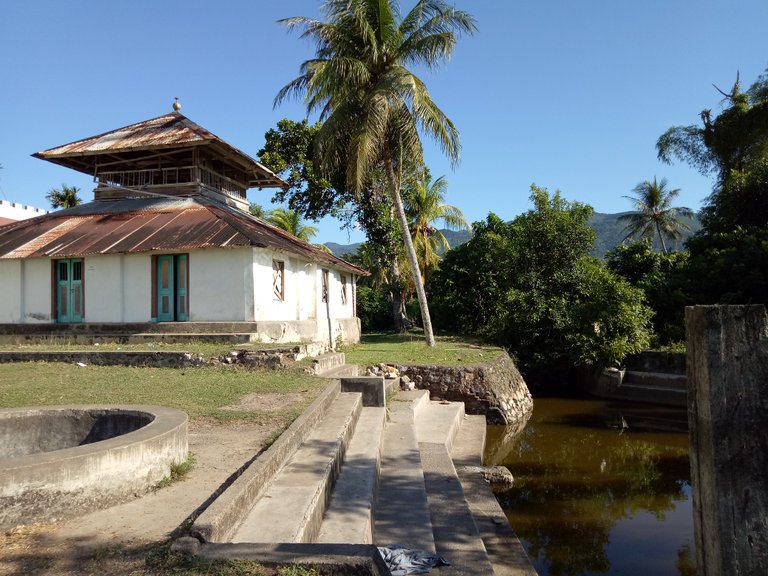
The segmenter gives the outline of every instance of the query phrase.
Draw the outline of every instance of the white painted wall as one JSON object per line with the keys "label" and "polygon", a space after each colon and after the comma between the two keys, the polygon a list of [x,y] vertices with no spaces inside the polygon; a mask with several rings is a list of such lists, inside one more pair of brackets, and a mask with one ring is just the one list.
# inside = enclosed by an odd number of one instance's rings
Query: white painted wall
{"label": "white painted wall", "polygon": [[[121,322],[151,322],[152,293],[151,274],[152,263],[151,256],[147,254],[129,254],[117,256],[120,260],[122,303],[120,307]],[[98,322],[98,320],[92,320],[88,320]]]}
{"label": "white painted wall", "polygon": [[[287,321],[311,319],[314,315],[313,299],[311,295],[314,291],[313,276],[307,271],[314,265],[287,254],[259,248],[253,250],[253,296],[255,304],[255,321]],[[273,260],[284,262],[284,300],[277,298],[273,291]]]}
{"label": "white painted wall", "polygon": [[84,322],[98,323],[129,322],[149,322],[151,318],[151,257],[146,254],[126,254],[89,256],[84,258],[85,310]]}
{"label": "white painted wall", "polygon": [[0,323],[19,323],[21,316],[21,303],[22,289],[21,266],[21,260],[0,260]]}
{"label": "white painted wall", "polygon": [[233,248],[218,250],[197,250],[189,253],[189,321],[237,321],[252,320],[246,316],[251,313],[250,292],[246,292],[246,287],[251,286],[253,274],[250,269],[253,265],[251,248]]}
{"label": "white painted wall", "polygon": [[52,273],[51,261],[47,259],[29,259],[21,261],[22,296],[21,301],[21,321],[25,323],[47,323],[51,321]]}
{"label": "white painted wall", "polygon": [[120,322],[124,321],[122,313],[122,302],[124,279],[121,265],[122,255],[102,255],[84,258],[84,279],[85,311],[84,322],[96,322],[101,323]]}
{"label": "white painted wall", "polygon": [[[189,321],[272,321],[283,322],[315,320],[321,339],[328,338],[327,306],[321,299],[322,267],[287,254],[260,248],[234,248],[219,250],[199,250],[189,252]],[[151,288],[152,260],[150,254],[91,256],[84,258],[85,312],[84,323],[151,322],[152,292]],[[0,260],[0,323],[51,322],[51,304],[52,268],[50,259],[28,259],[24,260]],[[342,305],[340,272],[329,269],[330,291],[330,310],[332,318],[349,318],[354,316],[353,277],[347,273],[347,303]],[[285,298],[281,301],[275,297],[272,288],[272,259],[283,261],[285,268]]]}

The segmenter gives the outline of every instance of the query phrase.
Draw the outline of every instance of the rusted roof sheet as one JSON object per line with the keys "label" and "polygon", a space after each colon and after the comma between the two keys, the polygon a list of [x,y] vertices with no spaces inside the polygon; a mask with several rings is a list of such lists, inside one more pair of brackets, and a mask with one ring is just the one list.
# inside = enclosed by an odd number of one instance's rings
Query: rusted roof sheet
{"label": "rusted roof sheet", "polygon": [[115,154],[145,150],[185,148],[191,146],[206,145],[216,148],[254,173],[251,186],[268,187],[282,187],[287,184],[270,170],[245,153],[234,147],[201,126],[176,111],[165,115],[33,154],[33,156],[93,175],[93,163],[83,162],[83,157],[98,157],[107,154]]}
{"label": "rusted roof sheet", "polygon": [[292,254],[358,275],[369,275],[366,271],[293,236],[247,213],[202,197],[189,198],[162,198],[97,201],[10,224],[0,228],[0,259],[18,259],[43,257],[66,258],[103,254],[139,253],[250,246],[267,248]]}

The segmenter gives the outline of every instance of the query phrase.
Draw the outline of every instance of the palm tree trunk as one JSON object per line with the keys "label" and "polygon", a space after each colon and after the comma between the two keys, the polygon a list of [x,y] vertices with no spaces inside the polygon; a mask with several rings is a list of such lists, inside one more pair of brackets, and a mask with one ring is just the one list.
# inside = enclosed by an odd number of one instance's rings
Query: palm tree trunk
{"label": "palm tree trunk", "polygon": [[399,334],[407,331],[405,319],[405,301],[403,295],[403,288],[397,258],[393,258],[390,267],[390,274],[391,278],[390,285],[390,291],[392,299],[392,315],[394,328]]}
{"label": "palm tree trunk", "polygon": [[412,273],[414,278],[415,287],[421,311],[422,323],[427,345],[431,347],[435,346],[435,342],[423,283],[413,242],[411,238],[407,219],[400,194],[399,186],[389,154],[385,154],[385,162],[392,200],[395,207]]}
{"label": "palm tree trunk", "polygon": [[658,233],[661,242],[662,248],[664,253],[667,254],[668,252],[660,227],[658,220],[656,223],[657,234]]}

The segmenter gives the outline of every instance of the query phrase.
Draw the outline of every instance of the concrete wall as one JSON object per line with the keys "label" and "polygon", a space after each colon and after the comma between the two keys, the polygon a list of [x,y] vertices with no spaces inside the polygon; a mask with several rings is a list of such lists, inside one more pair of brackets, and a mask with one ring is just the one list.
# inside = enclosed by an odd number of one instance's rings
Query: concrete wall
{"label": "concrete wall", "polygon": [[251,281],[251,250],[247,248],[234,248],[222,250],[198,250],[189,253],[189,321],[248,321],[253,319],[245,316],[251,312],[250,294],[245,291]]}
{"label": "concrete wall", "polygon": [[50,322],[52,306],[51,304],[52,292],[51,278],[52,270],[50,260],[35,259],[21,261],[21,287],[22,292],[21,303],[21,321],[27,323]]}
{"label": "concrete wall", "polygon": [[4,218],[13,221],[28,219],[34,217],[43,215],[49,212],[47,210],[36,208],[18,203],[11,202],[4,200],[0,200],[0,218]]}
{"label": "concrete wall", "polygon": [[0,260],[0,294],[3,296],[0,299],[0,323],[19,323],[21,319],[22,287],[21,266],[22,260]]}
{"label": "concrete wall", "polygon": [[154,419],[145,426],[127,434],[99,442],[58,450],[0,459],[0,529],[7,529],[19,525],[69,518],[131,498],[146,491],[170,473],[171,464],[183,462],[187,456],[187,415],[177,410],[153,406],[64,406],[44,408],[23,408],[0,411],[0,418],[21,419],[20,426],[55,426],[59,414],[80,411],[104,413],[115,411],[147,413]]}
{"label": "concrete wall", "polygon": [[768,321],[764,305],[748,306],[698,306],[686,308],[686,326],[689,422],[697,573],[703,576],[755,576],[768,574],[768,426]]}

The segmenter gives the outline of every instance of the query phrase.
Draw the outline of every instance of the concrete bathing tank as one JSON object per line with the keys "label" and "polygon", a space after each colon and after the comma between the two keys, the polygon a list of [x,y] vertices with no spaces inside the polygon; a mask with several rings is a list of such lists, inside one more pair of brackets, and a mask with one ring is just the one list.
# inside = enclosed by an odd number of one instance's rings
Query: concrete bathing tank
{"label": "concrete bathing tank", "polygon": [[98,508],[104,508],[145,492],[169,474],[172,464],[183,462],[187,457],[187,414],[178,410],[156,406],[58,406],[0,410],[0,530],[23,524],[52,521],[77,516]]}

